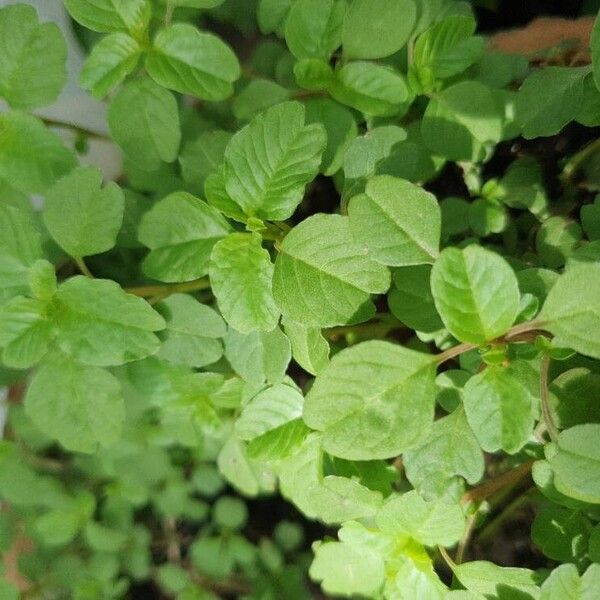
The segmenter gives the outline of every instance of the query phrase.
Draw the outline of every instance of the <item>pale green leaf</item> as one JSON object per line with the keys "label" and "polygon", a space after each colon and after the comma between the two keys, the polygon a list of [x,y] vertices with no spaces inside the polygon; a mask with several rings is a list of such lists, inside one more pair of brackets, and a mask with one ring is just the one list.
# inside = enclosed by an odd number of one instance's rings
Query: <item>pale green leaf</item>
{"label": "pale green leaf", "polygon": [[66,81],[66,65],[67,49],[63,36],[55,23],[39,23],[35,8],[24,4],[13,4],[0,9],[0,95],[14,108],[33,108],[50,104],[56,100]]}
{"label": "pale green leaf", "polygon": [[506,367],[498,365],[492,365],[469,379],[464,388],[464,406],[468,422],[483,449],[488,452],[495,452],[501,449],[508,453],[513,454],[521,449],[527,442],[532,434],[534,422],[533,399],[528,389],[520,379],[518,368],[513,365]]}
{"label": "pale green leaf", "polygon": [[306,398],[304,409],[304,421],[312,428],[323,432],[324,449],[331,454],[351,460],[368,460],[393,457],[421,443],[429,432],[433,419],[435,388],[434,380],[435,364],[431,355],[423,354],[388,342],[368,341],[346,349],[334,356],[330,364],[317,378]]}
{"label": "pale green leaf", "polygon": [[427,502],[414,490],[401,495],[391,495],[377,515],[377,525],[383,532],[392,536],[407,536],[427,546],[452,546],[461,538],[465,525],[465,518],[459,504],[447,504],[442,501]]}
{"label": "pale green leaf", "polygon": [[291,216],[302,199],[305,187],[317,174],[326,141],[325,131],[320,124],[305,125],[304,107],[299,102],[285,102],[268,109],[253,119],[251,123],[234,135],[225,152],[225,163],[224,172],[226,192],[247,216],[271,220],[282,220]]}
{"label": "pale green leaf", "polygon": [[148,25],[151,15],[151,8],[149,0],[64,0],[65,6],[74,20],[91,30],[99,32],[108,33],[123,31],[128,31],[135,35],[141,34]]}
{"label": "pale green leaf", "polygon": [[223,354],[223,345],[220,339],[226,335],[226,326],[219,314],[210,307],[200,303],[191,296],[184,294],[174,294],[157,305],[157,310],[165,318],[166,328],[161,335],[162,343],[158,356],[176,364],[181,364],[193,367],[201,367],[216,362]]}
{"label": "pale green leaf", "polygon": [[341,45],[343,19],[346,11],[345,2],[337,0],[297,0],[292,6],[286,21],[285,32],[286,43],[291,52],[297,59],[310,58],[317,58],[328,60],[333,52]]}
{"label": "pale green leaf", "polygon": [[81,71],[79,80],[81,87],[92,92],[96,98],[102,98],[111,91],[131,73],[137,65],[141,53],[141,49],[136,40],[124,33],[113,33],[100,40],[92,49]]}
{"label": "pale green leaf", "polygon": [[328,327],[347,323],[353,320],[366,320],[374,311],[369,294],[385,292],[389,286],[389,272],[385,267],[377,264],[366,255],[358,244],[352,242],[348,218],[337,215],[315,215],[295,227],[285,237],[275,264],[273,292],[276,303],[286,317],[307,326]]}
{"label": "pale green leaf", "polygon": [[203,276],[208,273],[210,255],[216,242],[227,235],[231,229],[219,212],[201,200],[185,192],[175,192],[158,202],[143,217],[138,230],[139,240],[152,250],[143,262],[143,271],[150,277],[163,281],[172,282],[189,281]]}
{"label": "pale green leaf", "polygon": [[209,270],[210,282],[220,310],[226,320],[233,328],[242,333],[249,333],[256,330],[271,331],[277,324],[280,314],[274,301],[271,289],[273,274],[273,266],[268,251],[262,248],[260,236],[256,234],[234,233],[216,243],[211,254]]}
{"label": "pale green leaf", "polygon": [[370,258],[382,264],[393,266],[403,266],[429,263],[433,263],[439,254],[439,246],[441,226],[441,213],[435,197],[417,186],[405,180],[382,175],[369,180],[364,193],[353,197],[349,202],[348,211],[350,226],[355,241],[368,249]]}
{"label": "pale green leaf", "polygon": [[250,383],[259,385],[265,382],[276,384],[282,381],[291,358],[291,352],[290,343],[286,335],[277,327],[270,332],[260,332],[256,331],[248,334],[243,334],[230,328],[225,338],[225,356],[235,371],[245,380]]}
{"label": "pale green leaf", "polygon": [[563,564],[554,569],[542,585],[540,600],[594,600],[600,597],[600,565],[594,564],[589,566],[583,575],[579,575],[577,568],[574,564]]}
{"label": "pale green leaf", "polygon": [[233,84],[240,76],[240,68],[237,58],[231,48],[218,37],[213,34],[200,31],[191,24],[177,23],[159,31],[153,41],[152,47],[147,56],[145,65],[149,75],[159,84],[170,89],[206,100],[216,101],[223,100],[233,94]]}
{"label": "pale green leaf", "polygon": [[58,136],[48,130],[39,118],[19,112],[0,113],[0,177],[6,180],[9,185],[22,192],[43,193],[57,180],[76,166],[76,161],[72,152],[66,147]]}
{"label": "pale green leaf", "polygon": [[272,81],[264,79],[254,79],[238,93],[235,98],[232,105],[232,110],[235,117],[241,121],[250,121],[253,117],[272,106],[289,99],[291,95],[290,90]]}
{"label": "pale green leaf", "polygon": [[593,263],[577,263],[567,269],[550,290],[540,313],[536,320],[540,322],[540,327],[550,332],[555,336],[554,341],[557,346],[571,348],[583,354],[600,359],[600,265]]}
{"label": "pale green leaf", "polygon": [[159,347],[159,341],[154,332],[165,327],[164,319],[143,299],[126,293],[113,281],[76,276],[61,284],[53,299],[49,315],[57,329],[57,343],[64,352],[87,364],[99,366],[113,366],[140,359],[155,353]]}
{"label": "pale green leaf", "polygon": [[491,90],[482,84],[474,81],[462,81],[434,95],[427,106],[421,126],[421,133],[424,142],[431,151],[451,160],[476,162],[484,159],[488,148],[499,142],[502,137],[502,129],[503,115]]}
{"label": "pale green leaf", "polygon": [[136,166],[145,171],[157,170],[163,162],[172,162],[177,158],[181,137],[179,113],[174,95],[149,79],[145,78],[131,81],[124,86],[113,99],[108,109],[108,122],[112,136],[129,160]]}
{"label": "pale green leaf", "polygon": [[25,408],[29,417],[40,430],[59,441],[67,450],[83,452],[94,452],[99,444],[105,446],[111,445],[119,438],[125,415],[124,405],[118,380],[105,370],[96,367],[86,366],[65,358],[57,358],[45,364],[37,371],[28,388],[25,398]]}
{"label": "pale green leaf", "polygon": [[345,17],[343,29],[343,47],[344,55],[349,58],[363,58],[370,59],[386,57],[400,50],[408,40],[416,20],[416,8],[413,0],[352,0]]}
{"label": "pale green leaf", "polygon": [[97,167],[78,167],[61,179],[47,192],[43,212],[44,223],[55,241],[71,256],[82,257],[101,253],[109,250],[114,246],[123,221],[124,207],[124,198],[122,190],[116,183],[110,182],[102,189],[102,173]]}
{"label": "pale green leaf", "polygon": [[481,344],[498,337],[507,331],[514,322],[519,310],[520,296],[516,276],[507,262],[497,254],[476,245],[471,245],[464,249],[448,248],[443,251],[433,267],[431,278],[431,287],[437,309],[448,330],[460,341]]}
{"label": "pale green leaf", "polygon": [[562,431],[554,444],[546,447],[546,457],[552,469],[554,476],[554,484],[557,490],[569,497],[589,503],[600,504],[600,480],[597,475],[600,467],[600,449],[598,442],[600,431],[600,424],[584,424]]}
{"label": "pale green leaf", "polygon": [[292,355],[295,361],[305,370],[314,375],[326,368],[329,363],[329,357],[330,349],[329,344],[322,334],[320,329],[316,327],[306,327],[300,323],[285,319],[283,322],[284,330],[290,341],[292,349]]}
{"label": "pale green leaf", "polygon": [[282,425],[254,439],[248,444],[247,451],[249,457],[267,461],[280,460],[285,458],[296,450],[310,432],[309,428],[305,425],[301,418],[297,418]]}

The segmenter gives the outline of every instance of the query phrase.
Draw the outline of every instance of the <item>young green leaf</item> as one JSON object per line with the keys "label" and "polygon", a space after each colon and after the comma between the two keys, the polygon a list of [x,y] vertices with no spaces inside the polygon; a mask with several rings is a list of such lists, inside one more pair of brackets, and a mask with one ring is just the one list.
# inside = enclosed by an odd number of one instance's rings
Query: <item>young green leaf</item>
{"label": "young green leaf", "polygon": [[314,375],[326,368],[329,363],[329,358],[330,348],[328,342],[323,336],[320,329],[316,327],[307,327],[302,324],[288,319],[284,319],[283,324],[285,332],[290,341],[294,360],[305,370]]}
{"label": "young green leaf", "polygon": [[260,332],[256,331],[248,334],[242,334],[230,328],[225,338],[225,355],[234,370],[245,380],[254,385],[266,383],[276,384],[282,381],[291,358],[290,342],[281,330],[277,327],[270,332]]}
{"label": "young green leaf", "polygon": [[48,435],[58,440],[68,450],[82,452],[94,452],[98,445],[109,446],[119,438],[125,415],[124,405],[119,382],[115,377],[105,370],[95,367],[82,365],[72,360],[62,357],[56,357],[42,366],[35,374],[25,396],[25,408],[29,416],[37,427]]}
{"label": "young green leaf", "polygon": [[6,100],[11,107],[25,109],[48,105],[56,100],[66,81],[66,65],[67,49],[63,36],[55,23],[39,23],[35,8],[24,4],[13,4],[0,9],[0,96]]}
{"label": "young green leaf", "polygon": [[584,78],[590,69],[586,68],[547,67],[541,70],[534,71],[523,83],[518,93],[515,106],[517,120],[522,129],[524,137],[528,139],[553,135],[559,132],[567,123],[576,118],[583,99],[584,87]]}
{"label": "young green leaf", "polygon": [[17,190],[27,193],[43,193],[56,181],[76,166],[76,161],[72,152],[66,147],[58,136],[48,130],[39,118],[19,112],[0,113],[0,177]]}
{"label": "young green leaf", "polygon": [[19,296],[0,306],[0,348],[3,348],[2,355],[2,362],[7,366],[14,368],[29,368],[38,363],[48,351],[49,345],[54,335],[51,323],[47,317],[44,303],[36,300]]}
{"label": "young green leaf", "polygon": [[465,525],[465,519],[461,508],[456,504],[447,504],[441,501],[426,502],[415,490],[399,495],[392,495],[379,511],[376,521],[378,526],[383,532],[395,537],[407,536],[427,546],[452,546],[461,538]]}
{"label": "young green leaf", "polygon": [[103,33],[110,33],[122,31],[130,32],[135,36],[139,35],[147,28],[151,15],[152,10],[149,0],[64,0],[65,6],[74,20],[91,30]]}
{"label": "young green leaf", "polygon": [[305,125],[304,107],[299,102],[284,102],[267,110],[253,119],[250,124],[234,135],[226,149],[224,173],[226,192],[247,216],[268,220],[282,220],[291,216],[302,199],[305,187],[317,174],[326,141],[325,131],[320,124]]}
{"label": "young green leaf", "polygon": [[265,34],[276,33],[279,37],[283,37],[286,20],[290,10],[295,0],[259,0],[257,10],[257,19],[261,32]]}
{"label": "young green leaf", "polygon": [[433,267],[431,278],[431,288],[437,309],[448,330],[460,341],[477,344],[482,344],[500,336],[507,331],[514,322],[519,309],[520,296],[516,277],[508,263],[497,254],[475,245],[471,245],[464,249],[448,248],[443,251]]}
{"label": "young green leaf", "polygon": [[218,37],[210,33],[201,32],[194,26],[182,23],[177,23],[159,31],[153,40],[152,47],[146,58],[145,65],[149,75],[160,85],[185,94],[189,94],[201,99],[213,101],[223,100],[233,94],[233,84],[240,76],[241,71],[237,58],[231,48]]}
{"label": "young green leaf", "polygon": [[127,34],[119,32],[106,36],[94,46],[81,71],[79,81],[82,88],[90,90],[96,98],[102,98],[111,91],[131,73],[137,65],[141,52],[141,48],[136,40]]}
{"label": "young green leaf", "polygon": [[317,378],[306,398],[303,418],[310,427],[323,432],[324,449],[331,454],[351,460],[369,460],[396,456],[423,441],[432,424],[435,392],[434,377],[435,372],[433,357],[382,341],[369,341],[346,349],[333,357],[330,364]]}
{"label": "young green leaf", "polygon": [[541,591],[540,600],[593,600],[600,595],[600,565],[594,564],[589,566],[583,575],[579,575],[577,568],[574,564],[563,564],[554,569],[541,586]]}
{"label": "young green leaf", "polygon": [[236,119],[240,121],[249,121],[254,117],[266,109],[289,99],[291,95],[290,90],[274,82],[264,79],[254,79],[238,93],[233,101],[232,108],[233,113]]}
{"label": "young green leaf", "polygon": [[[529,569],[499,566],[487,561],[474,561],[452,566],[452,569],[456,577],[467,590],[485,595],[486,597],[500,600],[503,596],[507,598],[539,599],[539,590],[535,573]],[[500,587],[502,596],[497,595]]]}
{"label": "young green leaf", "polygon": [[377,264],[364,254],[358,244],[352,242],[348,218],[337,215],[314,215],[294,228],[283,240],[275,265],[273,284],[273,293],[276,303],[287,318],[309,326],[328,327],[347,323],[353,320],[366,320],[374,311],[369,294],[385,292],[389,286],[389,272],[385,267]]}
{"label": "young green leaf", "polygon": [[221,312],[226,320],[233,328],[242,333],[249,333],[256,330],[270,331],[277,325],[280,313],[273,299],[271,288],[274,268],[268,252],[262,248],[260,236],[256,234],[232,233],[215,244],[210,259],[209,274],[212,288]]}
{"label": "young green leaf", "polygon": [[57,331],[57,342],[62,351],[89,365],[100,366],[113,366],[140,359],[155,353],[159,347],[159,341],[154,332],[165,328],[164,319],[143,299],[127,294],[114,281],[87,278],[83,276],[76,276],[61,284],[53,299],[49,314]]}
{"label": "young green leaf", "polygon": [[600,425],[588,423],[570,428],[561,432],[556,442],[546,447],[546,457],[552,469],[556,489],[567,496],[587,503],[600,504],[600,482],[596,476],[600,463],[600,449],[597,442],[600,434]]}
{"label": "young green leaf", "polygon": [[163,162],[172,162],[177,158],[181,137],[179,114],[177,103],[173,95],[168,91],[146,78],[132,81],[126,84],[113,99],[108,110],[108,122],[112,136],[131,162],[142,170],[151,171],[159,168]]}
{"label": "young green leaf", "polygon": [[408,40],[416,20],[416,8],[413,0],[352,0],[349,7],[344,20],[342,38],[344,55],[348,58],[358,58],[371,59],[382,58],[393,54],[402,48]]}
{"label": "young green leaf", "polygon": [[193,367],[201,367],[215,362],[220,359],[223,354],[223,345],[220,340],[226,333],[225,323],[218,313],[208,306],[200,303],[191,296],[184,294],[174,294],[157,305],[158,312],[165,318],[166,328],[160,336],[163,341],[158,356],[175,364],[181,364]]}
{"label": "young green leaf", "polygon": [[327,61],[335,50],[341,45],[342,27],[346,6],[343,1],[335,0],[297,0],[292,6],[286,21],[285,32],[285,38],[289,49],[297,59],[310,58],[320,58]]}
{"label": "young green leaf", "polygon": [[529,391],[518,376],[519,372],[510,367],[492,365],[469,379],[464,388],[464,408],[470,426],[484,451],[495,452],[501,449],[513,455],[525,445],[532,434],[534,422],[533,399]]}
{"label": "young green leaf", "polygon": [[502,114],[491,90],[482,84],[475,81],[462,81],[434,95],[427,107],[421,125],[421,132],[424,142],[432,152],[439,154],[451,160],[476,162],[484,160],[488,147],[499,142],[502,137]]}
{"label": "young green leaf", "polygon": [[358,244],[367,248],[372,259],[384,265],[403,266],[431,263],[438,257],[441,226],[441,213],[435,197],[413,183],[381,174],[369,180],[364,193],[353,197],[348,204],[349,223],[354,238]]}
{"label": "young green leaf", "polygon": [[124,206],[123,192],[117,184],[112,181],[102,189],[102,172],[94,167],[78,167],[61,179],[47,192],[43,212],[44,223],[55,241],[71,256],[82,257],[101,253],[111,249],[115,245],[118,233],[123,222]]}
{"label": "young green leaf", "polygon": [[557,346],[571,348],[583,354],[600,359],[600,269],[597,264],[589,263],[578,263],[567,269],[550,290],[541,311],[536,320],[540,322],[540,327],[550,332],[555,336],[554,341]]}
{"label": "young green leaf", "polygon": [[147,276],[163,281],[172,282],[189,281],[203,276],[208,273],[210,255],[216,242],[227,235],[231,229],[229,225],[218,212],[201,200],[185,192],[176,192],[157,202],[143,217],[138,230],[139,240],[152,250],[143,262],[143,269]]}

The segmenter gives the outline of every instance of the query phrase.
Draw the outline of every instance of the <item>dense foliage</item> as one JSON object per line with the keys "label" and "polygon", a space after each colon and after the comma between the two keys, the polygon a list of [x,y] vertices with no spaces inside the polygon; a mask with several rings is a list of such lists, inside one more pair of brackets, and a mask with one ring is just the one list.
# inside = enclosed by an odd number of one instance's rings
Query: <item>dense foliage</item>
{"label": "dense foliage", "polygon": [[[123,153],[123,175],[114,183],[86,161],[88,144],[103,134],[77,127],[73,148],[58,134],[69,127],[33,115],[56,100],[66,80],[66,43],[55,24],[41,22],[32,6],[17,3],[0,9],[0,96],[9,108],[0,114],[0,383],[9,389],[6,436],[0,446],[0,548],[17,563],[22,592],[15,586],[15,566],[6,558],[0,599],[110,599],[151,596],[149,582],[168,597],[191,600],[220,597],[304,599],[319,594],[398,600],[592,600],[600,598],[600,253],[599,148],[591,128],[600,125],[600,31],[592,35],[591,56],[526,57],[491,51],[477,32],[471,3],[449,0],[63,0],[90,52],[79,78],[81,87],[107,102],[110,137]],[[528,532],[529,523],[513,521],[523,507],[532,507],[531,539],[538,559],[509,565],[482,549],[506,525]],[[553,136],[576,126],[580,141],[553,173],[529,140]],[[262,498],[278,494],[297,509],[267,511],[267,525],[251,524]],[[304,528],[299,513],[328,527]]]}

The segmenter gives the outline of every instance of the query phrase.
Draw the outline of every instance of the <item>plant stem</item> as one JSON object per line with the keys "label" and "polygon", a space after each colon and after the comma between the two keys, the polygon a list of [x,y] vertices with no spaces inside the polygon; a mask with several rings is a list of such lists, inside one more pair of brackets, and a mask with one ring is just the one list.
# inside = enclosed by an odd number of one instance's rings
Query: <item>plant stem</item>
{"label": "plant stem", "polygon": [[462,354],[478,347],[476,344],[467,343],[463,343],[440,353],[436,357],[436,361],[440,364],[447,361],[452,359]]}
{"label": "plant stem", "polygon": [[542,413],[545,425],[551,440],[555,443],[558,438],[559,432],[553,419],[549,401],[548,378],[550,359],[547,355],[542,358],[540,369],[540,396]]}
{"label": "plant stem", "polygon": [[83,136],[104,141],[112,142],[113,140],[108,136],[84,127],[54,119],[46,118],[41,119],[47,126],[69,129]]}
{"label": "plant stem", "polygon": [[169,27],[171,24],[174,11],[175,7],[175,1],[173,0],[167,0],[167,3],[165,11],[164,22],[165,27]]}
{"label": "plant stem", "polygon": [[595,153],[600,151],[600,137],[590,143],[581,150],[572,156],[571,157],[564,166],[559,178],[563,185],[567,185],[570,184],[574,176],[588,159]]}
{"label": "plant stem", "polygon": [[481,485],[466,492],[461,498],[461,503],[465,504],[471,502],[482,501],[499,491],[508,486],[516,484],[530,473],[535,460],[530,460],[492,479],[487,481]]}
{"label": "plant stem", "polygon": [[151,298],[155,297],[159,300],[163,299],[175,293],[183,293],[209,289],[210,285],[208,278],[193,280],[193,281],[169,284],[131,287],[124,288],[127,293],[146,298]]}
{"label": "plant stem", "polygon": [[456,564],[461,564],[463,561],[466,548],[470,540],[476,524],[477,520],[477,511],[468,517],[466,526],[462,537],[458,544],[457,550],[454,558]]}
{"label": "plant stem", "polygon": [[95,278],[91,272],[82,257],[73,257],[74,261],[81,273],[87,277],[91,278]]}

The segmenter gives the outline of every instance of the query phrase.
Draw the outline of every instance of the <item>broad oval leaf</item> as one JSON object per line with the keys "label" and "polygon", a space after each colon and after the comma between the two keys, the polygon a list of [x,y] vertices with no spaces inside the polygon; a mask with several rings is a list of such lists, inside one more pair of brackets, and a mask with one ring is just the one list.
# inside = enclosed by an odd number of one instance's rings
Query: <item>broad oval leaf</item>
{"label": "broad oval leaf", "polygon": [[435,389],[434,377],[435,373],[434,357],[383,341],[368,341],[346,349],[334,356],[329,366],[318,376],[305,401],[303,417],[308,426],[323,432],[323,444],[326,451],[335,456],[352,460],[369,460],[396,456],[422,442],[429,431],[433,420]]}
{"label": "broad oval leaf", "polygon": [[74,20],[91,30],[104,33],[109,33],[121,31],[128,31],[135,35],[141,34],[148,24],[150,19],[152,10],[149,0],[64,0],[65,6]]}
{"label": "broad oval leaf", "polygon": [[439,254],[439,246],[441,226],[441,213],[435,197],[421,188],[407,181],[382,174],[369,180],[364,193],[354,197],[349,201],[348,212],[352,233],[356,242],[368,248],[370,257],[384,265],[395,266],[403,266],[433,263]]}
{"label": "broad oval leaf", "polygon": [[308,326],[329,327],[359,320],[366,320],[375,312],[369,294],[385,292],[389,286],[390,276],[387,268],[371,260],[358,244],[352,242],[348,218],[337,215],[315,215],[293,228],[283,240],[275,265],[273,284],[273,294],[276,302],[284,315],[290,319]]}
{"label": "broad oval leaf", "polygon": [[519,309],[520,296],[516,277],[510,265],[500,256],[479,246],[471,245],[464,249],[448,248],[443,251],[433,267],[431,278],[431,288],[437,309],[448,330],[460,341],[477,344],[482,344],[504,334],[513,324]]}

